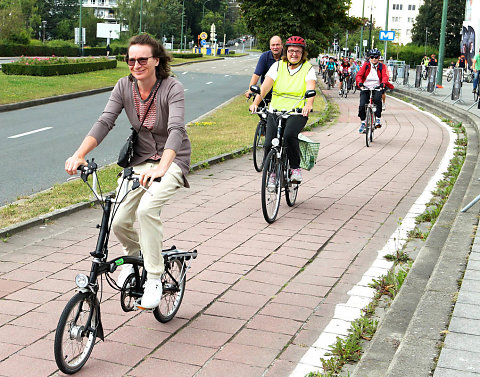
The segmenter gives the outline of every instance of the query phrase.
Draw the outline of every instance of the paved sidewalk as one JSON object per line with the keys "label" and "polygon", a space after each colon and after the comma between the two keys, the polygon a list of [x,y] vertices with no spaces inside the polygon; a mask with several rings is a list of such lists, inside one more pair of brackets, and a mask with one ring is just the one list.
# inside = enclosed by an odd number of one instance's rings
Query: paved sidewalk
{"label": "paved sidewalk", "polygon": [[[361,281],[367,288],[368,278],[363,278],[390,236],[436,170],[448,143],[447,131],[429,117],[397,101],[389,101],[383,128],[378,131],[371,147],[367,149],[363,136],[358,135],[358,93],[346,99],[338,99],[342,113],[334,126],[312,132],[308,136],[322,143],[316,168],[305,174],[295,207],[291,208],[282,201],[278,220],[269,226],[263,219],[259,195],[260,175],[254,171],[250,156],[244,156],[190,175],[191,189],[181,191],[162,213],[165,222],[166,246],[174,244],[181,249],[198,249],[199,256],[192,264],[184,300],[176,318],[167,324],[159,324],[151,314],[121,312],[119,296],[108,287],[104,291],[101,314],[107,340],[96,345],[89,361],[77,376],[158,376],[158,371],[170,376],[247,376],[289,376],[309,349],[324,332],[334,337],[348,326],[348,321],[334,307],[339,304],[345,305],[355,293],[350,290]],[[50,224],[16,234],[0,245],[0,376],[35,376],[60,375],[53,360],[53,335],[60,313],[74,290],[74,277],[77,272],[88,272],[90,265],[89,251],[95,247],[98,222],[101,215],[99,209],[87,209],[57,220]],[[111,256],[120,254],[120,245],[113,239],[110,249]],[[325,328],[334,318],[336,326]]]}

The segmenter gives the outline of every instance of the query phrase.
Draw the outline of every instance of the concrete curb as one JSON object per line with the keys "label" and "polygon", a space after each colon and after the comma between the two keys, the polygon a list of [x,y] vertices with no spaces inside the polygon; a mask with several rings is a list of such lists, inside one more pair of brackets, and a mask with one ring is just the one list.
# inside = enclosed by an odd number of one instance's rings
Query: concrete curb
{"label": "concrete curb", "polygon": [[480,173],[479,154],[479,130],[480,120],[475,116],[451,105],[444,104],[440,107],[437,101],[402,89],[395,90],[400,96],[409,98],[412,102],[441,117],[463,122],[467,132],[468,142],[467,155],[461,172],[450,196],[413,265],[400,291],[382,321],[373,339],[368,345],[362,358],[354,370],[352,377],[366,376],[370,377],[391,376],[430,376],[440,351],[438,346],[442,341],[442,331],[447,329],[452,310],[454,297],[459,289],[458,282],[464,272],[471,242],[471,235],[477,222],[476,215],[472,213],[459,213],[460,209],[469,201],[465,198],[474,198],[480,187],[475,178]]}

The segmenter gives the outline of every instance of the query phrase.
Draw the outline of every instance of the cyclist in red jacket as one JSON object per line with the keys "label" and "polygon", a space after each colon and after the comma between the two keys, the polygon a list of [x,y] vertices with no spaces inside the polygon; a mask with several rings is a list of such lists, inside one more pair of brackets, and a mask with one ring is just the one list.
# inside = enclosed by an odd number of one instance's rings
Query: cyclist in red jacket
{"label": "cyclist in red jacket", "polygon": [[[389,79],[386,66],[379,62],[380,54],[381,56],[379,49],[373,49],[368,52],[369,60],[362,65],[356,76],[356,83],[359,88],[365,87],[371,89],[379,87],[383,89],[386,85],[390,86],[388,82]],[[362,90],[360,94],[359,116],[361,120],[361,125],[358,133],[365,133],[365,126],[366,112],[365,107],[370,98],[370,91]],[[382,98],[382,91],[373,91],[374,96],[373,100],[376,106],[376,121],[375,128],[381,128]]]}

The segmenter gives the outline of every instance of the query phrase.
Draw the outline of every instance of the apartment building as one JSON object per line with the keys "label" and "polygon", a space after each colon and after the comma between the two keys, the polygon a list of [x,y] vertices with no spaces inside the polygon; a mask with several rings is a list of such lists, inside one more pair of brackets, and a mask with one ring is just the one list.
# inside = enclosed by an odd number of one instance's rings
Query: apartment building
{"label": "apartment building", "polygon": [[82,6],[85,8],[93,8],[95,16],[103,20],[108,23],[116,23],[116,17],[115,19],[116,14],[117,0],[82,0]]}
{"label": "apartment building", "polygon": [[[419,11],[419,7],[423,4],[423,0],[389,0],[388,21],[388,30],[395,30],[395,43],[404,44],[411,42],[412,28]],[[363,14],[365,18],[370,18],[370,14],[375,25],[385,31],[387,8],[387,0],[352,0],[352,5],[349,14],[352,16],[361,17],[363,8]],[[378,35],[373,37],[378,40]]]}

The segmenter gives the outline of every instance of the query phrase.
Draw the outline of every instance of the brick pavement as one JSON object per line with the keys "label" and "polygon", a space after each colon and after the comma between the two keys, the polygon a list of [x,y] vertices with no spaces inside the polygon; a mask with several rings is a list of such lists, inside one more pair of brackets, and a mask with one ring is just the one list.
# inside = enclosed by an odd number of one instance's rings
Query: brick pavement
{"label": "brick pavement", "polygon": [[[341,113],[336,124],[310,133],[309,137],[322,142],[318,162],[312,171],[305,173],[296,204],[292,209],[282,202],[278,220],[269,226],[263,219],[259,195],[260,175],[254,171],[250,156],[244,156],[190,175],[191,189],[181,191],[164,210],[166,245],[174,244],[181,249],[198,248],[199,256],[192,264],[184,300],[176,318],[166,324],[159,324],[151,314],[121,312],[118,294],[108,287],[103,292],[102,317],[107,342],[97,344],[89,361],[77,375],[136,376],[170,375],[175,376],[288,376],[334,316],[335,305],[347,302],[349,290],[360,280],[409,208],[422,191],[438,165],[448,143],[447,132],[430,118],[397,101],[388,100],[384,123],[370,148],[365,147],[364,137],[358,135],[358,94],[345,99],[334,98],[340,105]],[[15,235],[0,245],[0,376],[60,375],[53,360],[53,338],[57,320],[66,302],[73,294],[76,272],[88,272],[91,263],[87,253],[95,247],[98,222],[101,215],[99,209],[88,209]],[[110,255],[121,253],[118,242],[112,239]]]}

